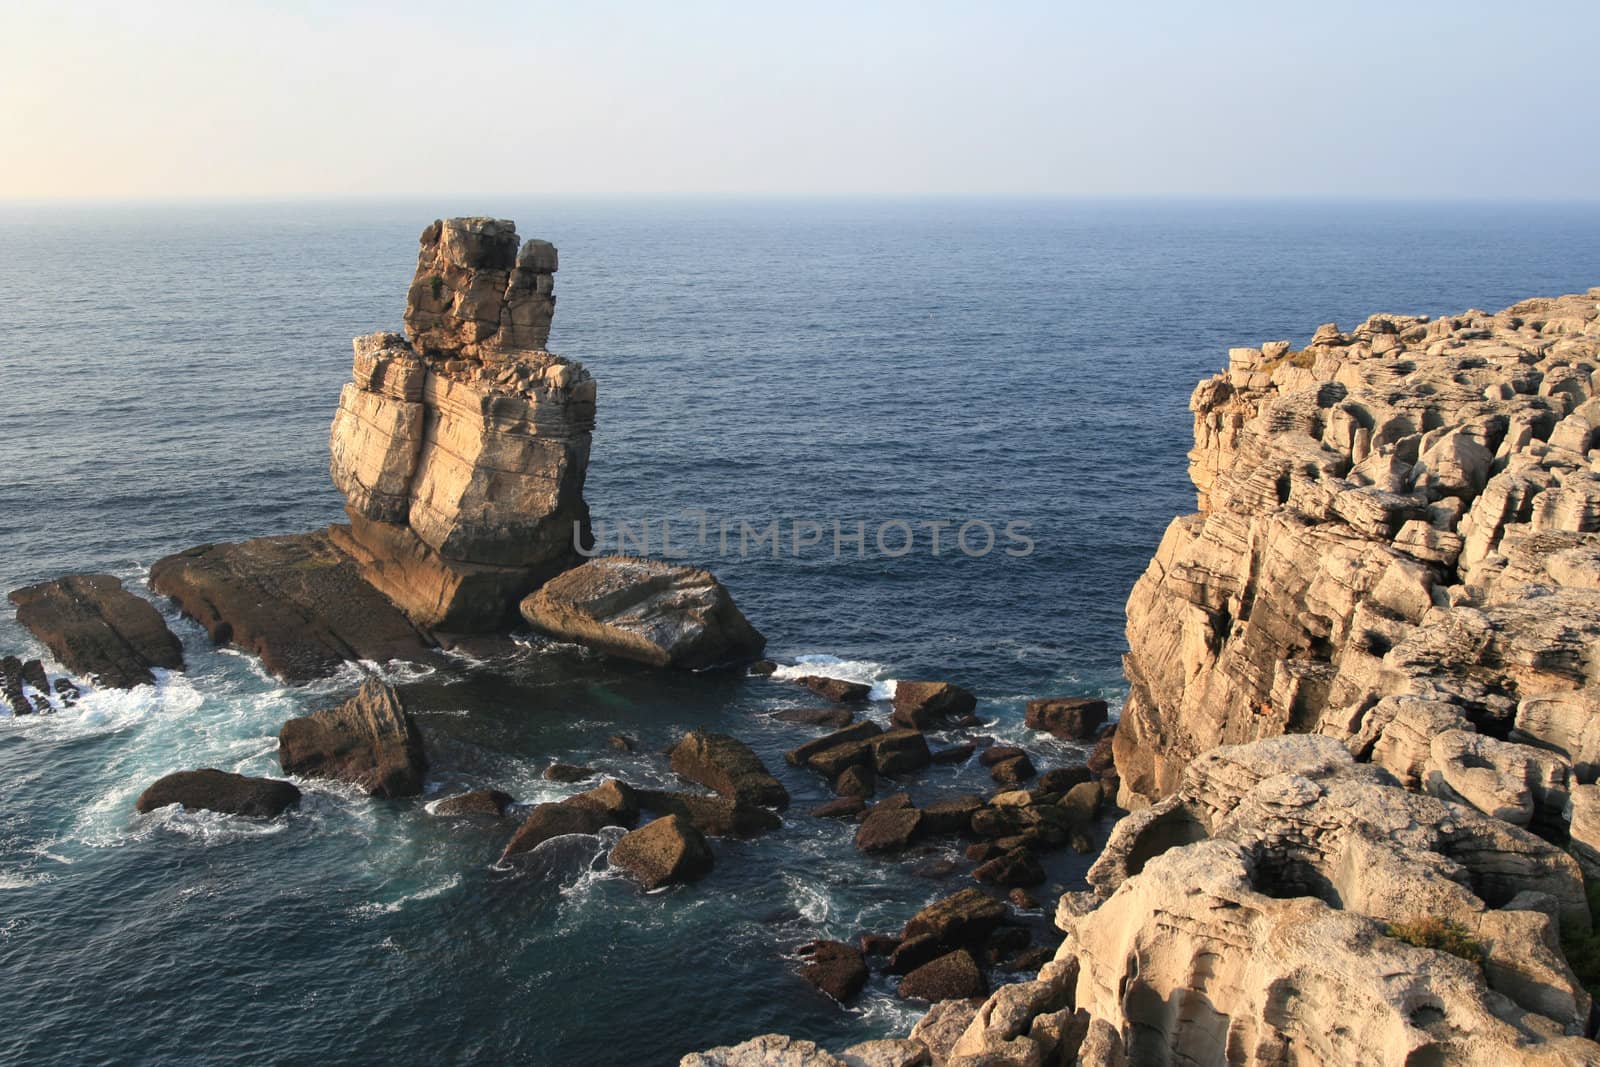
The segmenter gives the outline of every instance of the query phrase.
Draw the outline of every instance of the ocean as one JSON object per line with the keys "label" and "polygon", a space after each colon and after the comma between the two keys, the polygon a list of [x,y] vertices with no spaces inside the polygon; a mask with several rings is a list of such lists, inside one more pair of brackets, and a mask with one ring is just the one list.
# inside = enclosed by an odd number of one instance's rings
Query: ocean
{"label": "ocean", "polygon": [[[950,679],[976,691],[988,736],[1029,747],[1042,767],[1081,761],[1084,751],[1025,729],[1023,702],[1052,694],[1121,697],[1122,603],[1171,519],[1195,507],[1186,472],[1191,387],[1226,364],[1226,348],[1355,324],[1373,312],[1446,313],[1600,286],[1600,205],[1025,201],[526,200],[460,198],[427,203],[0,206],[0,590],[74,571],[110,570],[139,591],[152,561],[192,544],[308,530],[343,518],[327,469],[327,430],[357,334],[398,326],[422,228],[440,215],[497,214],[561,249],[552,349],[586,364],[600,388],[586,498],[614,540],[618,527],[717,571],[779,659],[888,688],[895,679]],[[148,689],[92,692],[70,712],[0,722],[0,1063],[673,1064],[682,1053],[775,1030],[838,1046],[906,1031],[920,1014],[881,977],[847,1010],[798,980],[794,950],[809,939],[894,930],[923,904],[974,883],[953,844],[885,860],[856,853],[851,825],[807,817],[828,787],[781,758],[815,731],[772,721],[770,710],[817,705],[790,681],[648,671],[534,646],[513,661],[383,669],[415,708],[431,752],[428,796],[383,803],[330,783],[308,783],[301,811],[268,823],[168,810],[137,817],[133,798],[162,773],[206,765],[270,776],[282,721],[347,696],[360,672],[288,689],[163,605],[190,665]],[[602,868],[603,840],[551,851],[530,871],[495,867],[511,826],[467,827],[429,815],[426,803],[463,788],[495,785],[530,803],[579,790],[541,779],[550,761],[588,764],[642,785],[672,783],[661,749],[696,725],[726,730],[752,744],[795,797],[781,830],[750,842],[717,841],[715,872],[700,884],[647,895]],[[990,787],[977,767],[932,767],[912,784],[917,797]],[[1052,892],[1079,888],[1091,857],[1052,857]],[[4,606],[0,652],[41,653]],[[617,731],[641,740],[632,756],[606,747]]]}

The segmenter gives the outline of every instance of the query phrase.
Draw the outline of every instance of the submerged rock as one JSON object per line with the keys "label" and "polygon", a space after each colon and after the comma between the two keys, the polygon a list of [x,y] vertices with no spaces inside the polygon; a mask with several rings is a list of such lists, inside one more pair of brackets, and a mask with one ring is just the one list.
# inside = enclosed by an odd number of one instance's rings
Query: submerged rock
{"label": "submerged rock", "polygon": [[355,696],[339,706],[286,722],[279,734],[279,761],[285,772],[306,777],[339,779],[358,786],[372,796],[391,798],[421,794],[426,763],[421,735],[394,687],[376,678],[368,678]]}
{"label": "submerged rock", "polygon": [[726,734],[693,731],[685,736],[670,750],[670,763],[674,772],[743,804],[782,808],[787,806],[789,799],[786,789],[768,771],[759,758],[747,745]]}
{"label": "submerged rock", "polygon": [[443,817],[462,817],[483,816],[501,818],[515,802],[514,797],[497,789],[481,789],[453,795],[439,801],[431,807],[432,814]]}
{"label": "submerged rock", "polygon": [[611,556],[593,559],[548,582],[521,603],[522,616],[533,626],[558,638],[586,645],[603,653],[660,667],[704,668],[750,660],[765,647],[765,638],[749,624],[721,583],[707,571],[650,559]]}
{"label": "submerged rock", "polygon": [[820,676],[804,676],[797,679],[798,683],[805,686],[814,692],[830,700],[841,703],[855,703],[867,700],[872,688],[868,684]]}
{"label": "submerged rock", "polygon": [[837,729],[850,725],[854,718],[854,713],[846,708],[826,708],[822,709],[783,709],[773,713],[772,718],[779,721],[804,725],[823,726]]}
{"label": "submerged rock", "polygon": [[74,674],[94,677],[102,687],[125,688],[154,683],[153,668],[181,670],[184,664],[181,645],[152,604],[125,589],[118,578],[108,574],[86,574],[69,576],[11,591],[9,598],[16,606],[17,620],[49,648],[52,655]]}
{"label": "submerged rock", "polygon": [[189,810],[206,810],[235,815],[271,818],[300,803],[301,791],[288,781],[244,776],[209,768],[173,773],[158,779],[139,796],[135,805],[137,812],[147,813],[176,803]]}
{"label": "submerged rock", "polygon": [[353,559],[325,532],[264,538],[239,543],[203,545],[166,557],[151,566],[151,589],[175,600],[183,612],[204,626],[214,643],[232,645],[259,657],[269,671],[288,682],[300,683],[331,675],[349,661],[405,661],[442,666],[446,661],[402,612],[363,579]]}
{"label": "submerged rock", "polygon": [[976,698],[971,692],[959,686],[944,682],[898,681],[893,700],[892,720],[896,725],[917,730],[928,730],[947,722],[961,719],[973,712],[976,706]]}
{"label": "submerged rock", "polygon": [[542,775],[544,779],[563,783],[576,783],[593,777],[598,773],[592,768],[560,763],[553,763],[545,769]]}
{"label": "submerged rock", "polygon": [[610,862],[624,871],[646,889],[697,881],[709,874],[714,864],[714,857],[704,835],[685,817],[674,814],[659,818],[623,836],[610,853]]}

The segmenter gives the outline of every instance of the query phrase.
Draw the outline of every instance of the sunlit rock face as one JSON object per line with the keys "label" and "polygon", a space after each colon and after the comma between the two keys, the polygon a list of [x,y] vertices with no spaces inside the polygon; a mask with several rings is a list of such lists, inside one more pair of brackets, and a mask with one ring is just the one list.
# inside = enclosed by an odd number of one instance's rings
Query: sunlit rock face
{"label": "sunlit rock face", "polygon": [[587,536],[588,510],[582,494],[594,420],[595,383],[582,366],[544,350],[554,309],[555,247],[540,240],[519,241],[513,222],[483,218],[436,221],[424,231],[405,313],[405,334],[379,333],[356,338],[352,381],[344,386],[330,436],[332,478],[345,497],[352,527],[338,534],[364,576],[425,629],[472,631],[492,629],[515,618],[517,602],[541,582],[580,561],[573,542]]}
{"label": "sunlit rock face", "polygon": [[1380,763],[1409,786],[1560,836],[1570,785],[1594,782],[1600,752],[1600,523],[1600,295],[1588,294],[1526,300],[1498,313],[1472,311],[1440,319],[1378,314],[1348,333],[1326,325],[1299,351],[1284,341],[1230,351],[1228,370],[1200,384],[1191,401],[1196,430],[1189,471],[1199,493],[1199,513],[1176,519],[1128,601],[1129,696],[1115,740],[1123,803],[1134,808],[1172,793],[1188,763],[1212,748],[1285,733],[1318,732],[1341,740],[1356,757]]}

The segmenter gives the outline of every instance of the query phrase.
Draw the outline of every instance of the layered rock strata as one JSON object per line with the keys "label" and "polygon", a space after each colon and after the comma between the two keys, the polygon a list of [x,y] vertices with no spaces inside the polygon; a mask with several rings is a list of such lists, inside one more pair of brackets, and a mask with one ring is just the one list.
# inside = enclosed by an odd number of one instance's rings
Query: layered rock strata
{"label": "layered rock strata", "polygon": [[424,233],[405,314],[405,335],[381,333],[356,338],[352,381],[344,386],[330,434],[331,473],[352,522],[342,545],[358,562],[362,574],[425,629],[482,632],[514,620],[517,602],[540,583],[579,561],[573,544],[586,538],[588,513],[582,494],[594,419],[595,383],[583,367],[545,350],[554,308],[555,248],[543,241],[520,242],[511,221],[462,217],[435,222]]}

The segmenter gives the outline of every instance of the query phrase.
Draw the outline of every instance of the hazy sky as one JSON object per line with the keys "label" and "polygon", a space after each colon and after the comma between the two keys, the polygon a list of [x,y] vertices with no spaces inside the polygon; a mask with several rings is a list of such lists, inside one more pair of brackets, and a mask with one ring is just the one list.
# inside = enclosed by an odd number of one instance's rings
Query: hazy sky
{"label": "hazy sky", "polygon": [[456,2],[302,3],[2,0],[0,21],[0,197],[258,197],[569,193],[1174,195],[1582,199],[1600,198],[1600,72],[1594,2],[1496,4],[1471,2],[1073,3],[765,3]]}

